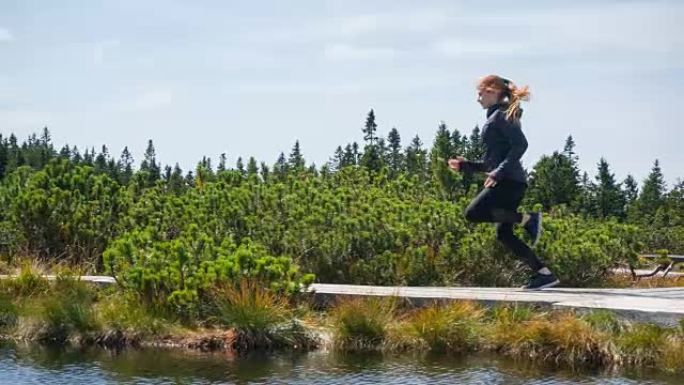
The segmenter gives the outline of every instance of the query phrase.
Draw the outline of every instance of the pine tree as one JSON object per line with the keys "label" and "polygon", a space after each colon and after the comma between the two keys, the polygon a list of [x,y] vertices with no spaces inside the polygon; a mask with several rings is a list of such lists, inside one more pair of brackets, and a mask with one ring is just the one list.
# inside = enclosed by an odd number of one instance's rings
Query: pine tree
{"label": "pine tree", "polygon": [[87,147],[86,150],[83,155],[83,158],[82,163],[83,163],[89,166],[93,166],[94,156],[94,148],[91,149],[93,150],[89,150]]}
{"label": "pine tree", "polygon": [[262,180],[266,183],[268,183],[270,179],[270,171],[268,165],[264,162],[262,161],[260,165],[260,172]]}
{"label": "pine tree", "polygon": [[360,157],[359,146],[357,142],[353,142],[352,145],[352,159],[353,157],[352,164],[355,165],[359,165]]}
{"label": "pine tree", "polygon": [[589,198],[593,191],[587,191],[588,196],[581,196],[582,192],[580,185],[579,169],[577,165],[578,159],[574,152],[574,142],[572,137],[567,137],[562,154],[556,151],[551,156],[545,155],[535,164],[530,174],[529,182],[530,186],[527,201],[534,203],[540,203],[546,209],[562,204],[570,207],[579,212],[594,213],[596,211],[584,211],[583,205],[590,203],[584,198]]}
{"label": "pine tree", "polygon": [[68,144],[67,144],[63,146],[59,153],[59,156],[62,158],[67,159],[71,159],[71,150]]}
{"label": "pine tree", "polygon": [[131,179],[133,175],[133,166],[134,160],[126,145],[122,152],[118,163],[118,167],[120,171],[120,183],[127,185]]}
{"label": "pine tree", "polygon": [[318,171],[316,166],[315,163],[312,163],[307,169],[308,173],[312,175],[314,178],[318,176]]}
{"label": "pine tree", "polygon": [[407,172],[411,175],[418,175],[421,180],[425,180],[426,174],[426,157],[427,159],[426,151],[422,147],[423,144],[418,135],[416,135],[413,139],[409,145],[406,150],[406,162]]}
{"label": "pine tree", "polygon": [[236,162],[236,168],[243,176],[246,172],[243,162],[242,157],[238,157],[237,161]]}
{"label": "pine tree", "polygon": [[484,155],[484,149],[482,141],[480,128],[476,125],[473,129],[467,143],[468,147],[466,149],[466,158],[470,160],[476,161],[481,159]]}
{"label": "pine tree", "polygon": [[630,173],[626,178],[623,183],[624,189],[624,194],[627,204],[631,204],[637,199],[638,195],[638,186],[637,182],[633,176]]}
{"label": "pine tree", "polygon": [[598,171],[596,177],[596,185],[594,186],[595,214],[601,218],[613,217],[620,218],[624,218],[624,211],[625,203],[620,184],[616,183],[614,176],[610,171],[608,162],[603,158],[601,158],[598,167]]}
{"label": "pine tree", "polygon": [[283,152],[281,152],[276,162],[273,167],[273,174],[279,181],[283,181],[289,171],[288,168],[288,164],[285,156]]}
{"label": "pine tree", "polygon": [[454,129],[451,135],[452,146],[453,150],[453,156],[459,156],[466,157],[467,153],[468,141],[466,136],[462,135],[458,129]]}
{"label": "pine tree", "polygon": [[249,159],[247,169],[247,175],[254,176],[258,176],[259,170],[257,162],[255,158],[251,156]]}
{"label": "pine tree", "polygon": [[193,173],[190,169],[186,175],[185,178],[184,183],[186,187],[194,186],[195,180],[195,178]]}
{"label": "pine tree", "polygon": [[662,223],[655,223],[659,228],[668,231],[679,231],[679,236],[676,235],[672,238],[675,238],[677,244],[673,245],[672,249],[681,249],[683,245],[681,235],[684,235],[684,180],[680,179],[675,185],[672,190],[665,195],[663,205],[659,210],[657,221]]}
{"label": "pine tree", "polygon": [[374,145],[377,138],[376,132],[377,130],[377,125],[375,121],[375,116],[374,111],[372,108],[368,113],[364,127],[362,130],[364,134],[364,140],[370,145]]}
{"label": "pine tree", "polygon": [[[570,134],[566,139],[564,146],[563,154],[569,162],[569,169],[566,164],[564,171],[566,174],[565,193],[572,200],[576,202],[579,196],[581,188],[580,187],[580,177],[579,158],[575,152],[575,142],[572,136]],[[573,208],[577,211],[577,207]]]}
{"label": "pine tree", "polygon": [[564,155],[570,159],[576,166],[578,159],[575,152],[575,142],[571,134],[566,139],[565,145],[564,146],[563,155]]}
{"label": "pine tree", "polygon": [[45,166],[54,155],[54,149],[51,142],[51,136],[47,127],[44,127],[40,140],[40,163],[39,167],[41,168]]}
{"label": "pine tree", "polygon": [[666,188],[663,175],[657,158],[650,173],[644,182],[643,181],[641,192],[636,202],[637,210],[636,210],[641,217],[642,220],[647,221],[653,218],[659,208],[663,205]]}
{"label": "pine tree", "polygon": [[380,164],[385,167],[388,163],[389,155],[389,149],[387,144],[384,138],[380,137],[377,140],[377,147],[380,160]]}
{"label": "pine tree", "polygon": [[226,153],[222,153],[220,156],[220,160],[217,168],[217,172],[221,172],[226,170]]}
{"label": "pine tree", "polygon": [[195,169],[195,177],[194,184],[196,188],[202,190],[206,184],[215,180],[213,172],[211,168],[211,161],[205,155],[200,162],[199,161]]}
{"label": "pine tree", "polygon": [[400,134],[396,128],[392,128],[388,135],[388,148],[389,146],[388,163],[389,167],[390,177],[395,177],[405,169],[404,163],[405,163],[403,151],[402,151]]}
{"label": "pine tree", "polygon": [[99,172],[107,172],[108,168],[108,158],[109,156],[107,147],[103,144],[101,151],[95,158],[94,166],[96,171]]}
{"label": "pine tree", "polygon": [[568,177],[571,173],[570,168],[570,164],[565,156],[555,151],[551,156],[544,155],[535,165],[530,175],[530,188],[528,194],[532,202],[541,204],[546,209],[561,204],[569,205],[577,198],[571,194],[567,187]]}
{"label": "pine tree", "polygon": [[43,129],[40,140],[41,145],[45,147],[47,149],[51,142],[51,135],[47,126],[43,128]]}
{"label": "pine tree", "polygon": [[80,164],[82,161],[82,157],[77,147],[78,146],[74,146],[71,152],[72,160],[72,162],[76,164]]}
{"label": "pine tree", "polygon": [[213,174],[213,170],[211,158],[209,157],[203,156],[202,165],[207,169]]}
{"label": "pine tree", "polygon": [[150,139],[144,155],[144,159],[141,165],[140,170],[147,173],[146,186],[153,186],[160,178],[160,174],[161,170],[160,166],[156,161],[156,154],[152,139]]}
{"label": "pine tree", "polygon": [[333,169],[337,171],[341,169],[345,166],[344,162],[345,158],[344,157],[344,153],[341,146],[338,146],[336,149],[332,159],[331,160],[332,166],[333,164]]}
{"label": "pine tree", "polygon": [[164,172],[162,178],[167,184],[170,180],[172,173],[172,168],[168,165],[167,164],[164,168]]}
{"label": "pine tree", "polygon": [[379,171],[383,165],[381,149],[378,145],[377,126],[373,109],[371,109],[368,113],[364,127],[362,129],[366,143],[359,164],[364,167],[373,172]]}
{"label": "pine tree", "polygon": [[340,168],[344,168],[343,167],[356,165],[355,156],[354,151],[351,144],[348,144],[345,148],[344,154],[343,157],[343,161]]}
{"label": "pine tree", "polygon": [[581,179],[580,188],[580,192],[576,206],[576,210],[581,213],[585,215],[591,215],[596,212],[596,203],[593,194],[594,189],[595,191],[595,185],[591,181],[588,176],[587,172],[584,172]]}
{"label": "pine tree", "polygon": [[0,181],[3,179],[6,173],[7,164],[8,160],[8,155],[7,146],[5,142],[5,139],[4,141],[1,133],[0,135]]}
{"label": "pine tree", "polygon": [[360,165],[366,168],[370,171],[375,172],[379,171],[382,166],[382,162],[380,152],[376,143],[372,145],[366,145],[363,153],[360,160]]}
{"label": "pine tree", "polygon": [[195,171],[195,185],[201,188],[207,183],[215,181],[215,175],[212,166],[210,157],[203,156],[202,160],[197,164]]}
{"label": "pine tree", "polygon": [[329,162],[325,162],[321,167],[319,173],[322,179],[327,180],[331,173],[332,173],[331,166]]}
{"label": "pine tree", "polygon": [[448,199],[454,199],[460,186],[461,180],[460,176],[452,171],[447,164],[447,160],[453,156],[454,150],[451,134],[443,121],[438,127],[430,154],[430,168],[433,174],[440,184],[443,190],[447,195]]}
{"label": "pine tree", "polygon": [[305,165],[305,161],[302,154],[299,142],[297,139],[292,149],[288,159],[288,163],[289,167],[293,170],[300,171],[304,169]]}
{"label": "pine tree", "polygon": [[431,160],[433,160],[432,158],[441,158],[440,163],[444,163],[443,161],[452,156],[454,151],[453,146],[451,139],[451,135],[445,123],[441,122],[438,127],[433,144],[432,148],[430,152],[431,156]]}

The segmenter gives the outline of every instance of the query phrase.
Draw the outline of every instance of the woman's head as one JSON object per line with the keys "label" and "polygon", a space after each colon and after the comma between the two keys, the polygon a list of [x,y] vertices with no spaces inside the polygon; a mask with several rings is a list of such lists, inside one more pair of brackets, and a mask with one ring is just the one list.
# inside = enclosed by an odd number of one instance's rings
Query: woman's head
{"label": "woman's head", "polygon": [[522,111],[520,107],[520,102],[529,100],[529,90],[528,86],[518,87],[511,81],[497,75],[489,75],[482,78],[477,85],[478,93],[478,102],[486,109],[496,104],[505,103],[509,105],[506,111],[506,118],[510,120],[519,119],[521,115]]}

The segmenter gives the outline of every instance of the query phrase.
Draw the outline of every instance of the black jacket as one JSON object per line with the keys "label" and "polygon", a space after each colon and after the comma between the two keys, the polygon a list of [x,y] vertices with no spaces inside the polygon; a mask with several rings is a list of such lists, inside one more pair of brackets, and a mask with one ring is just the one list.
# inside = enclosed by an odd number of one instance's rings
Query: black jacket
{"label": "black jacket", "polygon": [[482,129],[481,136],[485,153],[483,158],[478,161],[467,161],[462,164],[462,171],[467,172],[477,171],[482,172],[495,172],[494,180],[508,180],[527,183],[527,175],[521,164],[520,159],[528,147],[528,143],[521,129],[519,120],[510,121],[506,119],[506,104],[497,104],[487,109],[487,120]]}

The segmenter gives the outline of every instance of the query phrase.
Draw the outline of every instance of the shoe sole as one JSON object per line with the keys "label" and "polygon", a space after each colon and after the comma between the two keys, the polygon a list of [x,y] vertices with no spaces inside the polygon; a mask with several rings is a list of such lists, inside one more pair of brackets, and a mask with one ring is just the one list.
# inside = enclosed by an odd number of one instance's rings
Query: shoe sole
{"label": "shoe sole", "polygon": [[556,286],[557,285],[561,282],[558,279],[553,282],[547,283],[549,284],[542,285],[538,287],[534,288],[530,288],[524,287],[521,289],[528,290],[539,290]]}

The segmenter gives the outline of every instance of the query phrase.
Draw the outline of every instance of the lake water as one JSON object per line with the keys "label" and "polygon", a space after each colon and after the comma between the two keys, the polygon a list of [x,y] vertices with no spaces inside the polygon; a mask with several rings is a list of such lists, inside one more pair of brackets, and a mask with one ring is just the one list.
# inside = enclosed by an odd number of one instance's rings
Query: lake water
{"label": "lake water", "polygon": [[198,353],[167,349],[130,349],[117,353],[97,348],[79,349],[49,348],[33,345],[3,344],[0,348],[0,384],[244,384],[480,384],[546,384],[550,385],[571,384],[684,384],[684,380],[674,376],[645,371],[611,373],[590,371],[576,372],[537,366],[489,356],[450,357],[438,356],[394,356],[339,354],[321,352],[305,353],[253,354],[246,357],[215,353]]}

